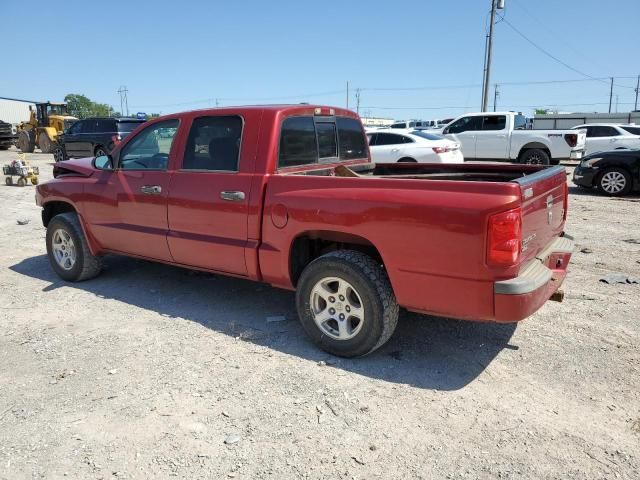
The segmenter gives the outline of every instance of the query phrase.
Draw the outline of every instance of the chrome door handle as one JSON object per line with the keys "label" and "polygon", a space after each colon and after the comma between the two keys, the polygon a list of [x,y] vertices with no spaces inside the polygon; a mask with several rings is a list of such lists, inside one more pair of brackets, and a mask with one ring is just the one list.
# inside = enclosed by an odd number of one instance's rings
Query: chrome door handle
{"label": "chrome door handle", "polygon": [[140,188],[140,190],[143,194],[152,195],[157,195],[161,194],[162,190],[161,186],[157,185],[151,185],[153,186],[145,185]]}
{"label": "chrome door handle", "polygon": [[231,201],[243,201],[245,198],[245,193],[241,191],[223,191],[219,193],[222,200]]}
{"label": "chrome door handle", "polygon": [[399,152],[399,149],[391,149],[391,152]]}

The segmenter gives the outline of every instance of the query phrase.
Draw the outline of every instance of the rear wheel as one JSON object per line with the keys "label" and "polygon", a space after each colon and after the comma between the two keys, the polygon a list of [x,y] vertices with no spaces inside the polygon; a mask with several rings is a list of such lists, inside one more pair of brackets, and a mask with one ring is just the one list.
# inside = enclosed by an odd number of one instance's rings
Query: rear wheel
{"label": "rear wheel", "polygon": [[53,153],[55,162],[60,162],[66,160],[66,157],[64,149],[62,146],[57,146],[54,151]]}
{"label": "rear wheel", "polygon": [[550,158],[546,151],[539,149],[528,149],[522,154],[520,158],[520,162],[524,164],[541,165],[550,165]]}
{"label": "rear wheel", "polygon": [[47,227],[46,244],[49,261],[53,269],[62,279],[74,282],[86,280],[94,277],[100,273],[102,266],[101,259],[91,254],[79,221],[78,216],[74,213],[69,212],[55,216],[49,223]]}
{"label": "rear wheel", "polygon": [[104,156],[108,155],[105,148],[101,146],[97,146],[95,150],[95,157]]}
{"label": "rear wheel", "polygon": [[8,176],[5,179],[5,183],[7,186],[11,186],[13,185],[13,181],[12,177]]}
{"label": "rear wheel", "polygon": [[17,181],[17,186],[22,187],[26,186],[27,184],[27,182],[25,178],[23,177],[19,177]]}
{"label": "rear wheel", "polygon": [[307,266],[299,279],[296,295],[296,300],[299,317],[305,330],[319,347],[332,354],[345,357],[354,357],[367,355],[386,343],[392,335],[397,325],[399,309],[388,277],[382,265],[370,257],[360,252],[349,250],[343,250],[322,255]]}
{"label": "rear wheel", "polygon": [[597,183],[598,189],[604,193],[611,196],[620,196],[628,194],[632,188],[632,182],[631,175],[626,170],[619,168],[610,168],[601,173],[598,178]]}
{"label": "rear wheel", "polygon": [[17,145],[20,150],[24,153],[32,153],[35,148],[35,144],[33,136],[30,132],[26,131],[20,131],[18,136]]}
{"label": "rear wheel", "polygon": [[54,148],[54,144],[49,137],[47,133],[43,129],[38,137],[38,146],[42,153],[48,154],[53,152]]}

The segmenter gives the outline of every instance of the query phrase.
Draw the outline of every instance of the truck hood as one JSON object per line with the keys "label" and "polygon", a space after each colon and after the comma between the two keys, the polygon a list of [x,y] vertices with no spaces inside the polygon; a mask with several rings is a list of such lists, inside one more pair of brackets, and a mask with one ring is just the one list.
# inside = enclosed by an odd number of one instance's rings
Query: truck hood
{"label": "truck hood", "polygon": [[94,157],[86,157],[88,158],[75,159],[54,163],[53,173],[54,179],[62,175],[68,175],[89,177],[95,173],[96,169],[92,164]]}

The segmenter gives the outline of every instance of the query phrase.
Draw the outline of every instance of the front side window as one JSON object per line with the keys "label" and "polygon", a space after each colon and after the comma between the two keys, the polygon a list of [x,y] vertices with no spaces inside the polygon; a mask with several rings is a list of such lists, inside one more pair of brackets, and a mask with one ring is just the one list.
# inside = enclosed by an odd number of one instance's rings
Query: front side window
{"label": "front side window", "polygon": [[[365,139],[360,121],[352,118],[344,117],[337,117],[336,122],[338,131],[339,145],[339,155],[341,160],[363,159],[368,157]],[[370,141],[371,136],[368,136]]]}
{"label": "front side window", "polygon": [[450,134],[462,133],[466,131],[473,131],[480,130],[482,125],[482,117],[478,116],[470,116],[461,118],[450,125],[445,133],[452,133]]}
{"label": "front side window", "polygon": [[489,131],[497,131],[505,129],[506,125],[506,116],[502,115],[494,115],[490,116],[484,116],[483,121],[482,130]]}
{"label": "front side window", "polygon": [[66,133],[73,135],[74,134],[80,133],[82,126],[84,122],[80,121],[77,121],[71,125],[68,129]]}
{"label": "front side window", "polygon": [[119,161],[119,167],[124,170],[142,170],[146,169],[157,170],[165,170],[168,165],[168,160],[172,144],[178,129],[179,119],[171,119],[152,124],[143,130],[130,141],[122,150]]}
{"label": "front side window", "polygon": [[96,125],[96,120],[85,120],[81,122],[81,128],[80,133],[93,133],[97,130],[95,129]]}
{"label": "front side window", "polygon": [[98,119],[96,122],[95,131],[101,133],[109,133],[114,132],[116,131],[115,126],[115,122],[114,120],[106,119]]}
{"label": "front side window", "polygon": [[209,116],[197,118],[193,121],[186,146],[183,164],[183,170],[234,171],[238,171],[238,164],[243,122],[239,116]]}

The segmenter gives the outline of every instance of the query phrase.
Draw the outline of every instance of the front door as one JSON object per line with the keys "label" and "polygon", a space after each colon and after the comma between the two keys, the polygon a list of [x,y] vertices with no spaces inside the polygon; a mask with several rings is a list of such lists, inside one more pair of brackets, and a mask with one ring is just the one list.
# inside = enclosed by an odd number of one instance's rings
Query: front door
{"label": "front door", "polygon": [[69,158],[81,158],[80,152],[80,148],[81,136],[80,134],[84,121],[79,121],[74,123],[71,127],[64,132],[64,146],[66,153]]}
{"label": "front door", "polygon": [[587,127],[587,137],[586,141],[585,154],[589,154],[597,152],[614,150],[617,148],[625,148],[625,145],[619,141],[621,137],[620,133],[613,127],[604,125],[595,125]]}
{"label": "front door", "polygon": [[466,159],[476,158],[476,135],[482,126],[482,116],[466,116],[460,118],[448,126],[443,131],[443,136],[460,144],[463,155]]}
{"label": "front door", "polygon": [[128,142],[119,153],[115,171],[101,171],[92,190],[92,197],[85,202],[92,213],[88,217],[91,232],[100,245],[105,249],[162,261],[172,261],[166,238],[168,229],[167,216],[167,202],[171,173],[167,170],[171,160],[175,154],[172,148],[179,122],[176,118],[154,123],[143,130]]}
{"label": "front door", "polygon": [[184,151],[177,160],[178,168],[172,178],[168,209],[169,234],[168,241],[171,254],[176,263],[239,275],[247,275],[245,252],[248,241],[248,205],[250,194],[253,160],[255,156],[260,117],[260,111],[248,111],[244,118],[234,115],[202,116],[194,118],[187,139]]}

